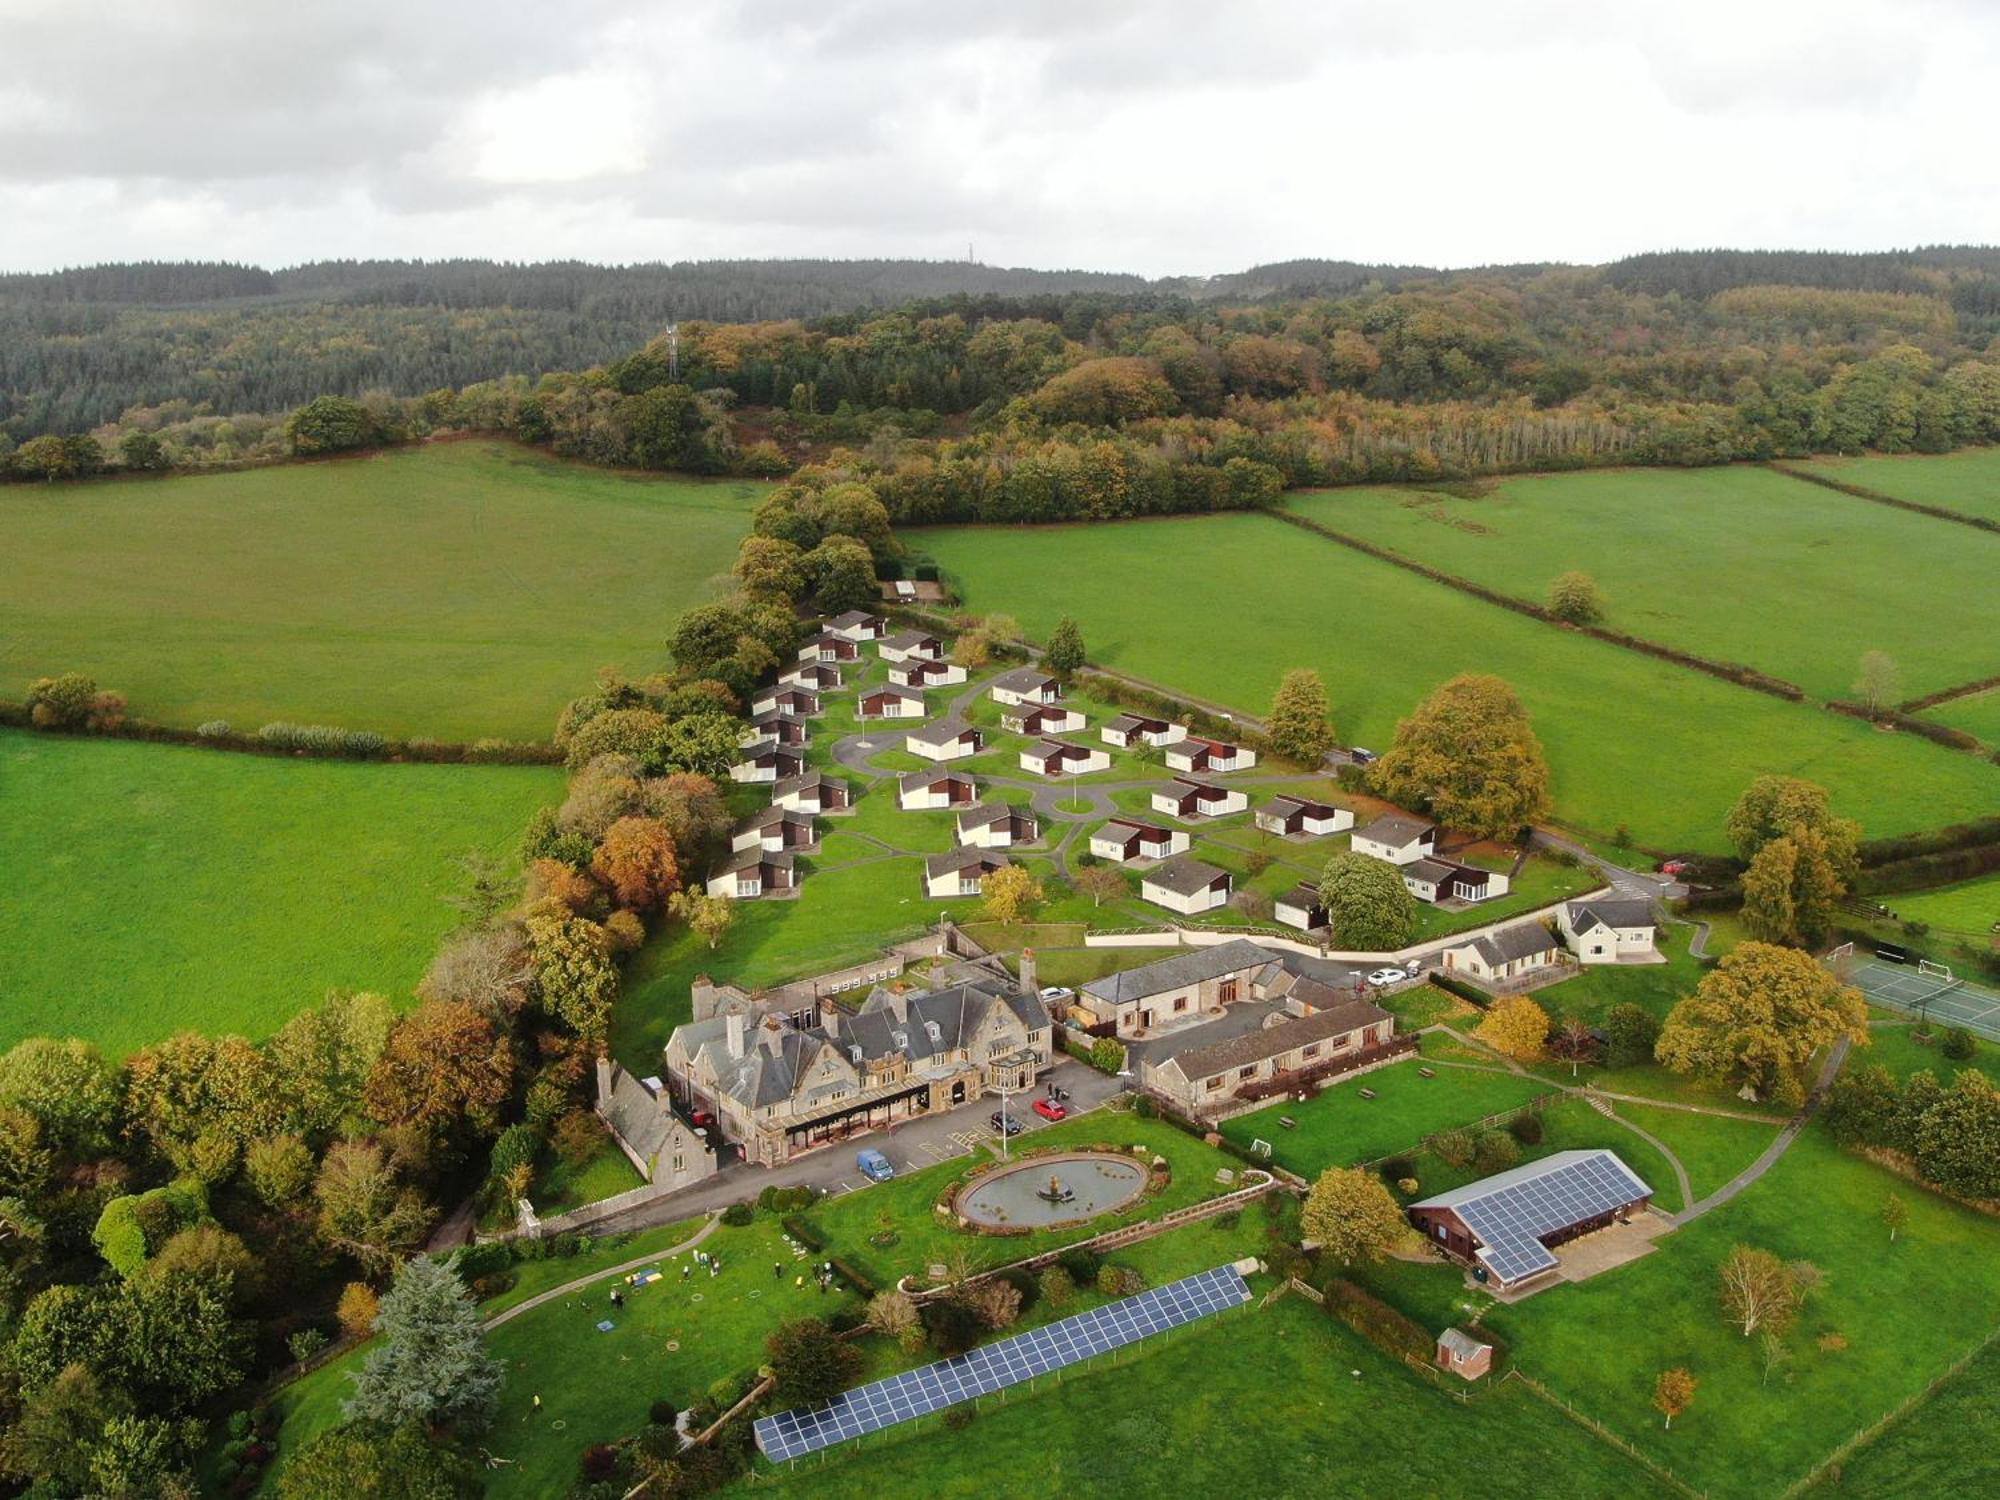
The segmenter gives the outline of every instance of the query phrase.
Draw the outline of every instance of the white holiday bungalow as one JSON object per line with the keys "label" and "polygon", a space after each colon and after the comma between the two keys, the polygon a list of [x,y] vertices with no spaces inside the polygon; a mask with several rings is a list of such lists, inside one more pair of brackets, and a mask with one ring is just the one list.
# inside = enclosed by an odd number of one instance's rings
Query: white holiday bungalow
{"label": "white holiday bungalow", "polygon": [[830,618],[823,629],[829,634],[853,642],[880,640],[887,632],[886,621],[880,616],[857,610],[851,610]]}
{"label": "white holiday bungalow", "polygon": [[968,676],[966,668],[950,661],[913,657],[891,667],[888,675],[891,682],[902,687],[920,690],[931,687],[945,687],[965,684]]}
{"label": "white holiday bungalow", "polygon": [[1504,873],[1437,858],[1425,858],[1398,867],[1405,886],[1417,899],[1434,904],[1449,902],[1473,904],[1507,894],[1511,886],[1510,877]]}
{"label": "white holiday bungalow", "polygon": [[1142,899],[1183,915],[1196,915],[1227,905],[1232,891],[1232,879],[1228,872],[1187,856],[1178,856],[1143,873],[1141,877]]}
{"label": "white holiday bungalow", "polygon": [[917,658],[936,660],[942,659],[946,654],[943,640],[936,635],[920,631],[908,631],[880,638],[877,643],[878,653],[884,661],[893,665]]}
{"label": "white holiday bungalow", "polygon": [[979,895],[986,876],[1010,864],[1007,856],[976,848],[961,848],[926,860],[925,893],[936,900]]}
{"label": "white holiday bungalow", "polygon": [[971,807],[977,803],[978,789],[976,781],[964,773],[940,770],[911,772],[903,775],[898,780],[898,805],[904,811]]}
{"label": "white holiday bungalow", "polygon": [[751,705],[753,713],[780,712],[795,718],[808,719],[819,716],[823,707],[822,700],[816,692],[800,688],[775,688],[764,690],[754,698]]}
{"label": "white holiday bungalow", "polygon": [[1287,795],[1279,795],[1256,812],[1254,820],[1257,829],[1284,837],[1313,838],[1335,834],[1352,828],[1355,820],[1352,812],[1345,808]]}
{"label": "white holiday bungalow", "polygon": [[1352,834],[1351,847],[1354,852],[1401,866],[1432,856],[1436,851],[1438,832],[1436,825],[1406,814],[1390,813],[1379,816]]}
{"label": "white holiday bungalow", "polygon": [[773,709],[754,714],[738,738],[739,747],[771,745],[797,749],[806,746],[809,741],[809,732],[804,720]]}
{"label": "white holiday bungalow", "polygon": [[823,633],[808,639],[800,648],[797,654],[798,662],[840,665],[859,662],[861,655],[860,647],[852,640]]}
{"label": "white holiday bungalow", "polygon": [[1190,834],[1181,830],[1171,830],[1132,819],[1117,818],[1107,822],[1090,835],[1089,851],[1102,859],[1118,863],[1164,859],[1186,852],[1190,846]]}
{"label": "white holiday bungalow", "polygon": [[949,761],[977,754],[984,748],[983,731],[962,722],[946,721],[911,730],[905,737],[905,746],[911,753],[936,761]]}
{"label": "white holiday bungalow", "polygon": [[799,775],[805,770],[804,756],[799,751],[767,743],[729,768],[731,780],[748,784],[771,783]]}
{"label": "white holiday bungalow", "polygon": [[1562,946],[1550,929],[1538,922],[1521,922],[1443,949],[1443,968],[1486,982],[1511,980],[1561,963]]}
{"label": "white holiday bungalow", "polygon": [[739,822],[732,834],[732,851],[738,853],[755,850],[767,853],[794,852],[810,853],[817,848],[818,836],[816,823],[812,815],[780,807],[773,807]]}
{"label": "white holiday bungalow", "polygon": [[1273,916],[1278,922],[1308,933],[1326,929],[1329,925],[1329,919],[1316,885],[1303,881],[1274,900]]}
{"label": "white holiday bungalow", "polygon": [[817,693],[840,690],[845,682],[840,666],[817,662],[801,663],[779,678],[779,685],[801,688]]}
{"label": "white holiday bungalow", "polygon": [[1000,704],[1010,706],[1054,704],[1061,698],[1061,687],[1058,679],[1035,668],[1023,667],[1003,673],[989,684],[989,696]]}
{"label": "white holiday bungalow", "polygon": [[706,882],[707,893],[712,896],[728,896],[742,901],[772,896],[788,896],[796,893],[800,879],[793,856],[790,852],[769,853],[757,848],[734,853]]}
{"label": "white holiday bungalow", "polygon": [[979,848],[1007,848],[1034,841],[1040,836],[1038,819],[1032,808],[1000,804],[985,804],[959,813],[956,820],[956,835],[960,846]]}
{"label": "white holiday bungalow", "polygon": [[1176,776],[1168,787],[1152,791],[1150,799],[1152,809],[1188,821],[1217,818],[1244,811],[1248,806],[1248,795],[1239,790],[1217,786],[1184,776]]}
{"label": "white holiday bungalow", "polygon": [[1150,747],[1159,748],[1179,743],[1189,735],[1186,726],[1161,719],[1129,713],[1116,716],[1105,724],[1100,731],[1103,741],[1118,748]]}
{"label": "white holiday bungalow", "polygon": [[1022,768],[1050,778],[1081,775],[1109,769],[1112,760],[1108,753],[1083,744],[1045,739],[1021,751],[1018,762]]}
{"label": "white holiday bungalow", "polygon": [[1084,714],[1061,705],[1012,706],[1001,714],[1001,726],[1008,732],[1030,736],[1058,735],[1082,730],[1086,724]]}
{"label": "white holiday bungalow", "polygon": [[1210,739],[1190,737],[1165,749],[1165,762],[1170,769],[1197,774],[1220,774],[1250,769],[1257,764],[1257,754],[1250,749]]}
{"label": "white holiday bungalow", "polygon": [[815,815],[850,812],[853,806],[853,791],[847,783],[814,770],[783,779],[772,785],[772,806]]}
{"label": "white holiday bungalow", "polygon": [[859,697],[857,705],[857,717],[864,721],[902,720],[923,718],[926,712],[925,698],[920,694],[896,687],[884,687],[870,690]]}

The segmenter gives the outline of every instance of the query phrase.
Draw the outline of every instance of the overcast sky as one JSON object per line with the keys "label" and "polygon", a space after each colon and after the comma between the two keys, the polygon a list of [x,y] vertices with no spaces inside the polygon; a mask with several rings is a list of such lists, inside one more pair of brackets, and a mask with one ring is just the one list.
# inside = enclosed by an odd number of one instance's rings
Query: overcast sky
{"label": "overcast sky", "polygon": [[1672,246],[1880,248],[1931,242],[2000,242],[2000,164],[1990,103],[2000,58],[2000,5],[1986,0],[1290,0],[651,0],[339,0],[0,0],[0,267],[23,269],[136,258],[232,259],[273,265],[355,256],[637,260],[764,256],[963,257],[1001,264],[1197,275],[1301,256],[1452,265],[1528,260],[1597,261]]}

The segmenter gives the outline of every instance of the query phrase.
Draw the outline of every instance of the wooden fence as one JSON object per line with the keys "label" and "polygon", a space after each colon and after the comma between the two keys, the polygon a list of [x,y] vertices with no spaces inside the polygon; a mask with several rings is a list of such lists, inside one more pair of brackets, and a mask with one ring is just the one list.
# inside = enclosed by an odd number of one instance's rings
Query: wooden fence
{"label": "wooden fence", "polygon": [[1511,1366],[1501,1378],[1503,1383],[1507,1380],[1519,1380],[1533,1393],[1583,1428],[1592,1433],[1640,1465],[1675,1492],[1691,1500],[1706,1500],[1707,1491],[1694,1489],[1671,1470],[1644,1453],[1628,1441],[1550,1390],[1516,1366]]}

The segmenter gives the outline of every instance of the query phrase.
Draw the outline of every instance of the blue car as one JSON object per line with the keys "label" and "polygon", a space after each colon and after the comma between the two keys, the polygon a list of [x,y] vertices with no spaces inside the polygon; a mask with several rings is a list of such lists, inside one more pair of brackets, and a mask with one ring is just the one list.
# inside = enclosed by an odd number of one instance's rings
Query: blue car
{"label": "blue car", "polygon": [[879,1151],[871,1148],[862,1150],[857,1154],[857,1165],[862,1174],[871,1181],[879,1183],[891,1180],[895,1174],[894,1165]]}

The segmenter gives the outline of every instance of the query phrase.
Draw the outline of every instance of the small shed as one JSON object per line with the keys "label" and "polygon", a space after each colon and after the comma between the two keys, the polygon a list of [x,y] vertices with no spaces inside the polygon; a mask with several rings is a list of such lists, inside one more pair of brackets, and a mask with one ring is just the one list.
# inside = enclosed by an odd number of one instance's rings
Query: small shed
{"label": "small shed", "polygon": [[1470,1382],[1489,1374],[1494,1347],[1455,1327],[1445,1329],[1438,1337],[1436,1348],[1436,1365]]}

